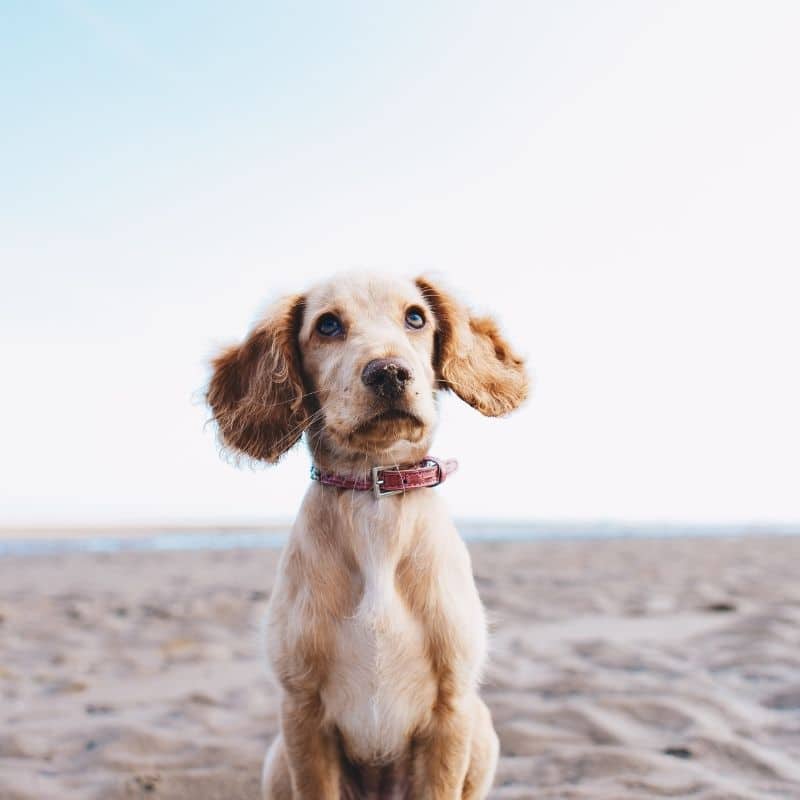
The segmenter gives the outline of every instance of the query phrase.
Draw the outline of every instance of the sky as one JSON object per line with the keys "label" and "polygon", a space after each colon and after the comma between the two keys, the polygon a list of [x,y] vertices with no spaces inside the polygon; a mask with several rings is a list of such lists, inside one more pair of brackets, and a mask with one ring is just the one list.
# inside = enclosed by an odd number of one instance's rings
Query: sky
{"label": "sky", "polygon": [[800,272],[800,4],[788,2],[479,2],[117,3],[9,1],[0,6],[0,349],[2,353],[0,526],[258,523],[292,518],[308,482],[308,455],[299,448],[274,468],[236,468],[220,455],[202,398],[208,359],[221,345],[241,339],[268,301],[346,268],[439,276],[479,311],[494,313],[531,368],[536,388],[530,402],[508,419],[489,420],[447,395],[434,454],[460,459],[461,471],[440,490],[461,519],[800,522],[800,372],[798,368]]}

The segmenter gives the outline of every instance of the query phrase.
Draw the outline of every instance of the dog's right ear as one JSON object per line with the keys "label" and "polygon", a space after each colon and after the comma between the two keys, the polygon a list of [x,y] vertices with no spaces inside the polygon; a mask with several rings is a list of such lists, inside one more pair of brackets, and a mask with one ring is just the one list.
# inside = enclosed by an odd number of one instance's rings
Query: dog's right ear
{"label": "dog's right ear", "polygon": [[300,296],[286,297],[270,309],[265,317],[250,333],[243,343],[226,349],[212,361],[213,371],[206,398],[218,426],[221,441],[225,446],[255,459],[274,463],[299,440],[308,423],[308,414],[297,339],[303,316],[304,298]]}

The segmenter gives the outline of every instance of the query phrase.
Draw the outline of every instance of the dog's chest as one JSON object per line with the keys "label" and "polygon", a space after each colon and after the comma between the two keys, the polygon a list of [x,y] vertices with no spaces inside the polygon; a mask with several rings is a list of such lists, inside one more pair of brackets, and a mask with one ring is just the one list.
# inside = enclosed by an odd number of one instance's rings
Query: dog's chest
{"label": "dog's chest", "polygon": [[415,729],[422,724],[433,705],[436,689],[433,673],[426,652],[424,627],[413,615],[398,590],[395,576],[396,560],[380,547],[380,542],[371,542],[359,555],[363,592],[353,613],[337,622],[331,670],[322,693],[326,715],[341,731],[350,756],[363,761],[388,761],[401,755]]}

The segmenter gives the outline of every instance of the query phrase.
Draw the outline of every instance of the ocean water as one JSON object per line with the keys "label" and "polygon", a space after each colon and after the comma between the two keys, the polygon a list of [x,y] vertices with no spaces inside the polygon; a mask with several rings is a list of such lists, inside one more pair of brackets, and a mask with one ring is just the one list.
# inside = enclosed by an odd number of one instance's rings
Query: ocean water
{"label": "ocean water", "polygon": [[[284,530],[231,529],[217,530],[202,529],[160,530],[154,529],[134,533],[100,533],[84,536],[74,534],[29,538],[19,535],[0,535],[0,557],[53,555],[76,553],[99,553],[261,549],[281,548],[288,538],[288,527]],[[773,536],[800,535],[800,524],[768,525],[753,523],[714,525],[705,524],[633,523],[597,522],[593,523],[535,522],[469,522],[456,523],[462,537],[468,542],[492,541],[501,542],[643,538]]]}

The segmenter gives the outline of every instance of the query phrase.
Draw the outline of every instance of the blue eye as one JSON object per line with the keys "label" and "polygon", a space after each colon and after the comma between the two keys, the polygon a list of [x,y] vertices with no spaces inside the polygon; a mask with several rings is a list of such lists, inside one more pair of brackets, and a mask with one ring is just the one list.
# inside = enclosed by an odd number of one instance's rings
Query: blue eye
{"label": "blue eye", "polygon": [[425,317],[423,311],[418,307],[411,307],[406,311],[405,319],[407,326],[416,329],[422,328],[425,324]]}
{"label": "blue eye", "polygon": [[326,313],[319,318],[316,324],[316,331],[321,335],[327,337],[333,337],[339,335],[343,332],[343,327],[341,322],[337,316],[331,313]]}

